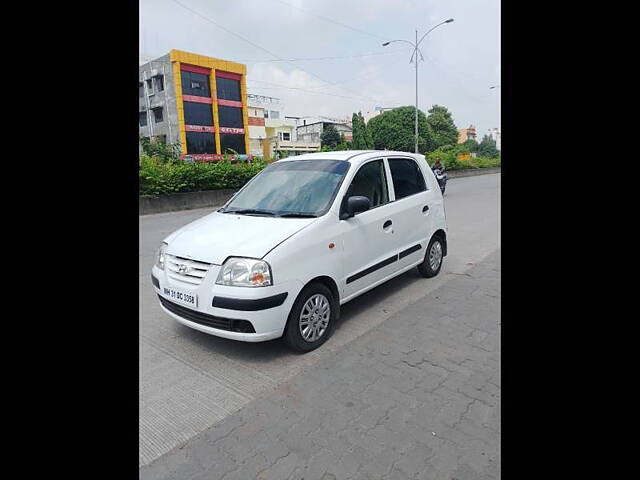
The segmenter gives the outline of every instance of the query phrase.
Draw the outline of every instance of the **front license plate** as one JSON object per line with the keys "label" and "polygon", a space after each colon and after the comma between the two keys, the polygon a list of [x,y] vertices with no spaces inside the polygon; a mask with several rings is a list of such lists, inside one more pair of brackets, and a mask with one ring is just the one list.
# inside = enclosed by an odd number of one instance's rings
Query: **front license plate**
{"label": "front license plate", "polygon": [[191,292],[173,288],[174,287],[163,287],[163,294],[167,299],[186,306],[193,308],[197,307],[197,295]]}

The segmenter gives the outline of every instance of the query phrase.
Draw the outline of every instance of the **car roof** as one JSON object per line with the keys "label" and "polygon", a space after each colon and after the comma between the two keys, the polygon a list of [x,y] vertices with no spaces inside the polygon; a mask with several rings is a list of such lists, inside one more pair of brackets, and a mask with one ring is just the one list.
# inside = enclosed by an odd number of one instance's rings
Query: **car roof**
{"label": "car roof", "polygon": [[307,153],[300,155],[287,157],[277,161],[280,162],[303,160],[340,160],[347,161],[353,164],[359,164],[367,160],[374,158],[378,158],[382,156],[407,156],[424,159],[424,155],[414,153],[406,152],[382,150],[347,150],[345,151],[337,151],[321,152]]}

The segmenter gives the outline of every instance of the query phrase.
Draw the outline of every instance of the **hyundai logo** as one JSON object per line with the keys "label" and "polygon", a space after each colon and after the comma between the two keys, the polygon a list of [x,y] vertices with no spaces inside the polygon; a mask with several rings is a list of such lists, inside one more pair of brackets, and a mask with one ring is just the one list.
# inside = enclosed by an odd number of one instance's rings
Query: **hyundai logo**
{"label": "hyundai logo", "polygon": [[190,269],[188,265],[184,264],[179,264],[178,266],[177,264],[178,272],[178,273],[183,274],[187,274]]}

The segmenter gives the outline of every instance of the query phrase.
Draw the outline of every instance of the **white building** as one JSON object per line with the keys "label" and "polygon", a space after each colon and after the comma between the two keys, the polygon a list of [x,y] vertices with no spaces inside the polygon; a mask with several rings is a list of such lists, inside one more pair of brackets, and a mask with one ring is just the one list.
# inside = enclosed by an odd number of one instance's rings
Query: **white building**
{"label": "white building", "polygon": [[284,113],[284,106],[279,98],[251,94],[247,94],[250,151],[252,155],[262,156],[268,160],[274,158],[277,152],[281,155],[288,155],[298,152],[308,152],[317,151],[321,148],[319,143],[298,141],[296,130],[298,117],[286,117]]}
{"label": "white building", "polygon": [[496,142],[496,148],[501,151],[501,133],[499,128],[493,128],[488,130],[488,133],[491,138]]}
{"label": "white building", "polygon": [[367,112],[363,114],[363,117],[365,121],[365,123],[367,123],[373,118],[379,115],[384,112],[388,111],[393,110],[393,107],[375,107],[374,111],[372,112]]}

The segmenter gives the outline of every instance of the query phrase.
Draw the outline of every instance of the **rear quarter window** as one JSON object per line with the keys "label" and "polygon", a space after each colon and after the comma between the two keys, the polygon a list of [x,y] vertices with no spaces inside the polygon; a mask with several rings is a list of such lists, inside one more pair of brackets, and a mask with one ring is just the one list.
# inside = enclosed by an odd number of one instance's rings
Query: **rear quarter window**
{"label": "rear quarter window", "polygon": [[402,158],[389,158],[388,160],[395,192],[396,200],[427,190],[424,176],[420,168],[414,160]]}

